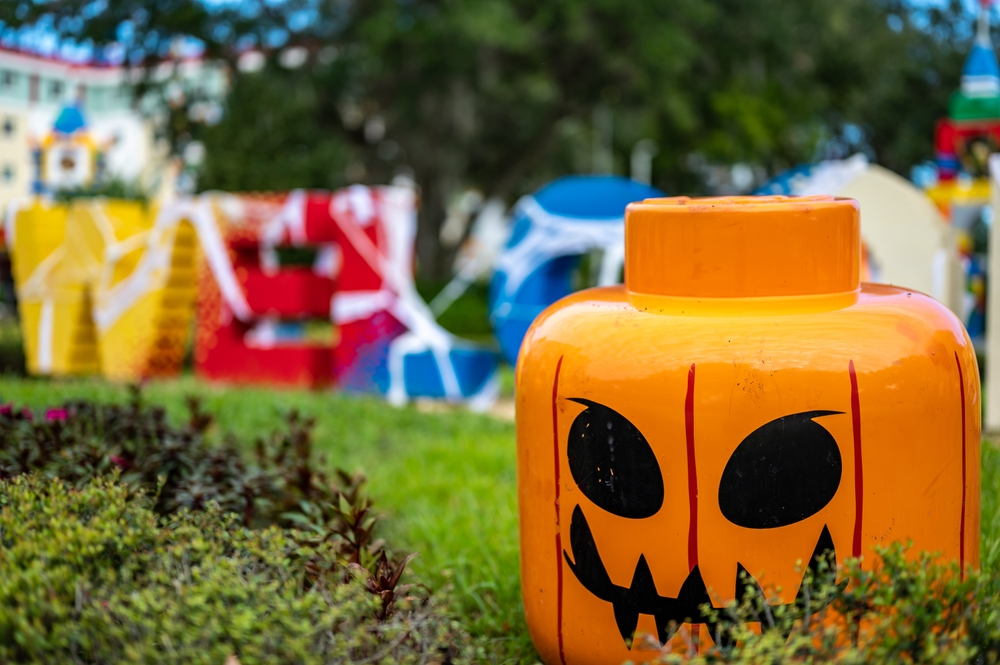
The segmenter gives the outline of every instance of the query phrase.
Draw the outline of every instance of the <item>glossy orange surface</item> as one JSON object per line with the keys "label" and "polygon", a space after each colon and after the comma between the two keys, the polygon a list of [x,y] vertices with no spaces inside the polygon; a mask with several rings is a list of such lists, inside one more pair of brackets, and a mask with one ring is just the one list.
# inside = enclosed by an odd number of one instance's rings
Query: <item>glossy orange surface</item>
{"label": "glossy orange surface", "polygon": [[631,292],[691,297],[755,297],[803,295],[851,291],[858,287],[860,268],[860,226],[857,202],[826,196],[798,198],[794,204],[782,197],[743,197],[698,199],[678,198],[652,199],[629,205],[626,221],[626,281]]}
{"label": "glossy orange surface", "polygon": [[[652,657],[632,635],[657,634],[657,618],[650,608],[670,608],[697,571],[717,607],[734,597],[739,564],[765,589],[779,589],[783,602],[791,602],[799,591],[803,568],[828,532],[838,562],[857,555],[870,567],[875,545],[912,539],[915,551],[932,551],[971,567],[979,562],[979,379],[974,352],[962,324],[942,305],[922,294],[888,286],[859,285],[858,210],[854,201],[765,199],[659,200],[630,205],[626,220],[626,286],[583,291],[558,302],[538,318],[525,339],[516,373],[518,464],[523,599],[530,631],[543,660],[551,665],[618,663]],[[638,607],[637,620],[616,616],[615,593],[624,615]],[[708,642],[710,633],[704,625],[690,628]],[[762,478],[768,491],[756,491],[752,478]]]}

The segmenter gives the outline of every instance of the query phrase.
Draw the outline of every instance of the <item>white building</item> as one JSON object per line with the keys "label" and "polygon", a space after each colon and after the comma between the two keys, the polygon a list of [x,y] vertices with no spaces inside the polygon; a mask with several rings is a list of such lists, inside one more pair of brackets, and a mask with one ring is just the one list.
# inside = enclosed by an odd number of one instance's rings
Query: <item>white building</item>
{"label": "white building", "polygon": [[[77,104],[82,112],[93,141],[103,148],[103,164],[106,175],[143,186],[147,190],[162,194],[171,189],[166,146],[156,140],[152,118],[157,117],[156,101],[151,99],[136,103],[130,84],[130,71],[120,66],[77,64],[53,58],[0,48],[0,210],[11,200],[31,195],[37,175],[35,152],[49,134],[60,111],[69,104]],[[219,100],[228,88],[228,77],[223,67],[205,66],[199,59],[161,65],[153,78],[159,82],[175,79],[174,87]]]}

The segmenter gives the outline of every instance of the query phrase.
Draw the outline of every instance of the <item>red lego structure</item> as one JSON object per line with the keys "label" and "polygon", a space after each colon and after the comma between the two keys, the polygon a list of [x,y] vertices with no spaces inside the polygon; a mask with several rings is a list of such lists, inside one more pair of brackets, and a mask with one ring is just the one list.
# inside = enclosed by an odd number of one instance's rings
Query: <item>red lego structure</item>
{"label": "red lego structure", "polygon": [[[484,408],[494,399],[499,385],[496,373],[498,358],[494,351],[458,339],[440,327],[417,292],[413,280],[416,192],[405,186],[370,187],[354,186],[335,192],[293,192],[287,195],[214,196],[212,205],[223,240],[216,248],[205,247],[206,259],[199,275],[198,328],[195,347],[197,372],[211,380],[320,388],[335,383],[344,390],[385,395],[390,402],[400,404],[418,397],[468,402],[473,408]],[[304,333],[305,321],[333,323],[328,339],[311,342]]]}
{"label": "red lego structure", "polygon": [[[308,341],[301,333],[302,324],[310,320],[329,321],[331,299],[335,289],[334,228],[329,212],[330,194],[295,191],[288,195],[226,196],[216,201],[216,216],[236,275],[251,311],[250,320],[240,320],[222,296],[216,280],[207,266],[203,265],[199,273],[198,324],[195,347],[196,368],[199,374],[211,380],[306,387],[322,387],[332,384],[334,379],[332,354],[336,339],[332,333],[328,342]],[[313,265],[281,265],[276,256],[286,247],[313,250],[321,259]]]}
{"label": "red lego structure", "polygon": [[949,118],[939,120],[936,127],[935,138],[935,147],[939,181],[945,182],[953,180],[963,171],[974,178],[986,177],[986,158],[1000,148],[1000,119],[980,119],[959,121]]}

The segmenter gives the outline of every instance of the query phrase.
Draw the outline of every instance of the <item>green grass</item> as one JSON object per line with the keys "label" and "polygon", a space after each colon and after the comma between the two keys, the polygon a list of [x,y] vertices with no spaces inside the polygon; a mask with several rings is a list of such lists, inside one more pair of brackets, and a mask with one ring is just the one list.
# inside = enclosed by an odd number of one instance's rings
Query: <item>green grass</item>
{"label": "green grass", "polygon": [[[499,662],[534,662],[537,658],[524,624],[519,588],[514,425],[465,412],[423,413],[413,408],[393,409],[378,400],[327,393],[255,388],[218,388],[187,378],[150,384],[144,389],[147,400],[164,405],[174,419],[185,416],[184,395],[199,394],[217,419],[215,434],[221,436],[230,431],[246,443],[277,428],[282,414],[293,407],[317,418],[316,439],[318,449],[327,455],[330,464],[365,472],[370,480],[370,491],[385,519],[382,533],[394,546],[421,553],[412,565],[417,577],[433,588],[452,586],[457,609],[473,633],[496,641],[489,646]],[[51,381],[7,377],[0,377],[0,400],[35,407],[49,406],[74,397],[120,402],[127,399],[127,389],[97,380]],[[983,443],[982,564],[987,571],[1000,571],[1000,451],[991,443]]]}
{"label": "green grass", "polygon": [[983,441],[982,468],[981,538],[981,565],[983,570],[992,572],[995,576],[1000,574],[1000,449],[996,440]]}
{"label": "green grass", "polygon": [[[420,553],[411,565],[417,579],[436,590],[450,584],[458,613],[465,617],[470,632],[497,640],[491,647],[497,662],[533,662],[538,659],[527,635],[520,599],[516,495],[514,424],[464,412],[428,414],[412,408],[393,409],[380,400],[320,392],[208,386],[189,377],[174,381],[148,383],[144,390],[145,399],[164,406],[171,417],[179,419],[185,416],[184,395],[201,395],[206,408],[216,416],[216,435],[231,433],[248,443],[280,426],[281,414],[294,407],[318,420],[315,435],[318,450],[328,456],[329,464],[363,472],[369,477],[369,490],[384,518],[382,535],[395,547]],[[97,380],[47,381],[0,376],[0,400],[40,409],[73,397],[111,402],[125,402],[128,390]]]}

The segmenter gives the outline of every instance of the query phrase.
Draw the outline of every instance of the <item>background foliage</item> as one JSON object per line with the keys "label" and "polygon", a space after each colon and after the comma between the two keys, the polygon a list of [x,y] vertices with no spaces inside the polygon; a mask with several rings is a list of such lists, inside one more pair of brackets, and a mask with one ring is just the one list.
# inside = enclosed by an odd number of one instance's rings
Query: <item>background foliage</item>
{"label": "background foliage", "polygon": [[[418,252],[423,277],[441,279],[450,264],[451,250],[437,238],[450,199],[469,186],[511,201],[554,176],[591,170],[594,109],[611,110],[615,171],[627,174],[630,149],[638,139],[653,138],[661,148],[654,165],[654,183],[669,193],[697,193],[719,188],[718,166],[742,161],[766,175],[804,161],[862,151],[905,176],[911,166],[932,157],[933,122],[945,113],[947,97],[956,87],[971,37],[971,17],[958,0],[940,7],[900,0],[681,0],[653,3],[642,0],[246,0],[211,3],[197,0],[11,0],[0,4],[0,20],[9,39],[26,26],[43,25],[69,39],[101,45],[119,43],[130,64],[147,66],[169,56],[181,37],[200,40],[206,57],[228,61],[234,84],[221,123],[214,126],[174,117],[167,124],[175,150],[200,140],[207,148],[199,186],[234,190],[340,186],[353,181],[384,183],[401,170],[413,174],[423,193]],[[269,61],[258,71],[243,71],[235,65],[247,48],[260,48]],[[291,46],[305,49],[305,61],[294,69],[281,57]],[[179,103],[174,116],[190,109]]]}

